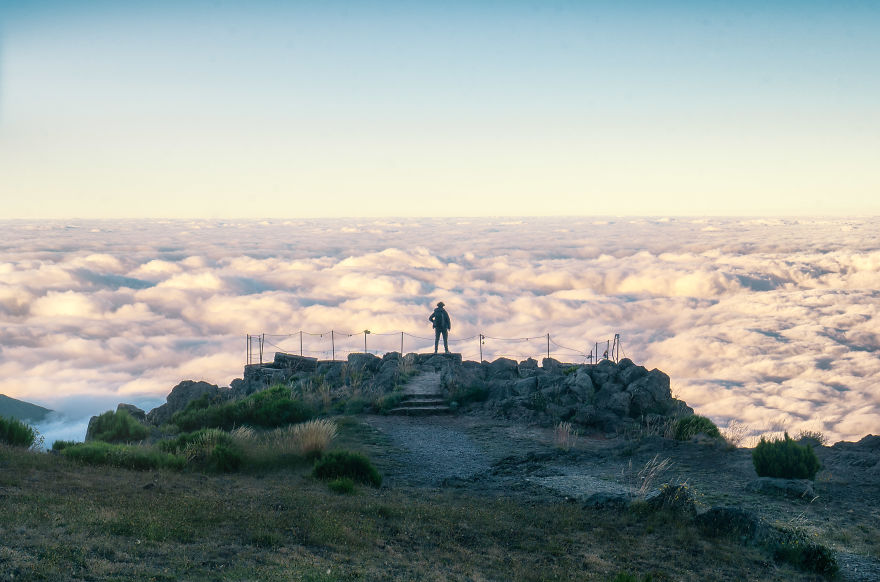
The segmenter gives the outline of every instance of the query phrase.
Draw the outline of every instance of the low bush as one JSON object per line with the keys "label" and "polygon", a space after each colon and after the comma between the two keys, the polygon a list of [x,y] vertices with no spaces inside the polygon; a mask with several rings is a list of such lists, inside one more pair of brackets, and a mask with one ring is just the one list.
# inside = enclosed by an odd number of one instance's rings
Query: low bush
{"label": "low bush", "polygon": [[792,532],[778,540],[773,548],[774,559],[790,563],[803,570],[820,574],[831,578],[838,572],[839,568],[834,552],[824,545],[811,541],[804,534]]}
{"label": "low bush", "polygon": [[697,415],[691,415],[676,419],[673,425],[673,435],[676,440],[688,440],[698,434],[703,433],[710,437],[720,439],[721,435],[717,426],[709,419],[703,416]]}
{"label": "low bush", "polygon": [[130,443],[145,440],[149,434],[149,428],[132,417],[125,409],[114,411],[108,411],[98,416],[90,423],[91,435],[92,439],[109,443]]}
{"label": "low bush", "polygon": [[352,494],[355,490],[355,482],[350,478],[344,477],[332,480],[328,482],[328,488],[335,493],[344,494]]}
{"label": "low bush", "polygon": [[148,447],[129,445],[113,444],[101,441],[86,442],[64,447],[60,453],[72,460],[91,465],[104,465],[139,470],[147,470],[162,469],[179,470],[183,469],[187,460],[182,456],[167,453]]}
{"label": "low bush", "polygon": [[34,428],[17,419],[13,418],[0,417],[0,442],[8,445],[27,448],[33,446],[37,437],[37,433]]}
{"label": "low bush", "polygon": [[753,451],[752,456],[754,466],[758,476],[792,479],[813,479],[820,466],[819,460],[811,447],[799,444],[793,440],[785,433],[784,438],[768,441],[763,437]]}
{"label": "low bush", "polygon": [[206,428],[219,428],[225,430],[230,430],[239,425],[248,425],[269,428],[305,421],[314,415],[313,409],[301,400],[292,399],[289,387],[279,385],[253,394],[243,399],[231,402],[213,403],[204,397],[189,403],[185,409],[174,414],[171,421],[182,430],[190,431]]}
{"label": "low bush", "polygon": [[229,434],[221,430],[212,428],[181,434],[174,438],[160,441],[157,446],[163,452],[182,456],[189,462],[213,471],[224,472],[233,472],[238,470],[244,462],[244,455],[234,438]]}
{"label": "low bush", "polygon": [[65,440],[57,440],[53,442],[51,449],[52,451],[59,452],[69,447],[79,444],[77,441]]}
{"label": "low bush", "polygon": [[392,409],[397,407],[404,397],[403,391],[395,391],[379,397],[374,403],[374,409],[381,414],[386,414]]}
{"label": "low bush", "polygon": [[313,474],[316,478],[323,480],[334,480],[342,478],[349,478],[356,482],[377,487],[381,485],[382,477],[366,456],[361,454],[347,451],[332,451],[324,456],[315,463]]}

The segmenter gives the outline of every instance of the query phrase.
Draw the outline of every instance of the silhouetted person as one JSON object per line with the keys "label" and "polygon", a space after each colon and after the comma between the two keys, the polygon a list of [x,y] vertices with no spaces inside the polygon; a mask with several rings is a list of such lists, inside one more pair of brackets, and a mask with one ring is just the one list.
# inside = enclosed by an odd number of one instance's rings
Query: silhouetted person
{"label": "silhouetted person", "polygon": [[449,316],[444,308],[444,304],[441,300],[437,305],[433,312],[428,318],[433,324],[435,332],[435,342],[434,353],[436,354],[438,349],[439,339],[442,333],[444,345],[445,353],[449,354],[448,345],[448,333],[451,328],[451,321]]}

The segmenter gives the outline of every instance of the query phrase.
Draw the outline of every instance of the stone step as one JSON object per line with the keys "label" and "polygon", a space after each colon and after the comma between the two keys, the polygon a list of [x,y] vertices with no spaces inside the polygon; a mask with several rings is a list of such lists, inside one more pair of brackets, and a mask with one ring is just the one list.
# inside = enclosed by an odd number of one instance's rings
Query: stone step
{"label": "stone step", "polygon": [[400,407],[389,410],[389,414],[419,416],[441,414],[447,414],[451,412],[451,409],[445,405],[438,405],[434,406],[422,406]]}
{"label": "stone step", "polygon": [[429,397],[425,398],[421,397],[413,398],[407,398],[402,400],[399,404],[400,406],[407,405],[413,406],[424,405],[442,405],[446,404],[445,398],[439,397]]}

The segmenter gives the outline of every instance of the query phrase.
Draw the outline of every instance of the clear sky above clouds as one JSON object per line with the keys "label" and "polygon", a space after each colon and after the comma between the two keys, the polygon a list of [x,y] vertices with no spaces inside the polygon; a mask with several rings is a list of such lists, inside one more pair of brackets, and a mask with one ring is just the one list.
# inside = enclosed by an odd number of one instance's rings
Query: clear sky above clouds
{"label": "clear sky above clouds", "polygon": [[180,217],[671,214],[880,214],[880,2],[556,2],[382,2],[0,1],[0,217]]}

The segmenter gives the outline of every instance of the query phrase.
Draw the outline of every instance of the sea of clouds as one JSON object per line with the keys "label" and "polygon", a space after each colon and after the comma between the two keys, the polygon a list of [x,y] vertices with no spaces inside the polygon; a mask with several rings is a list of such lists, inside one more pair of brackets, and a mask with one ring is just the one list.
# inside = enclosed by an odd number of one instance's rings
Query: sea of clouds
{"label": "sea of clouds", "polygon": [[[276,350],[328,358],[366,349],[375,353],[432,350],[432,331],[427,319],[436,301],[445,301],[453,322],[451,348],[469,359],[544,357],[549,353],[564,362],[586,362],[598,343],[600,355],[614,334],[620,334],[620,355],[670,374],[674,394],[724,427],[733,420],[748,425],[753,434],[774,430],[819,430],[833,441],[880,433],[880,247],[880,218],[823,220],[526,218],[504,219],[193,221],[93,221],[55,222],[0,221],[0,393],[52,408],[60,414],[39,426],[47,439],[82,439],[89,417],[127,401],[148,410],[161,403],[174,385],[185,379],[204,380],[224,386],[240,375],[249,355],[246,334],[266,335],[263,358],[270,360]],[[259,341],[252,342],[250,357],[259,360]]]}

